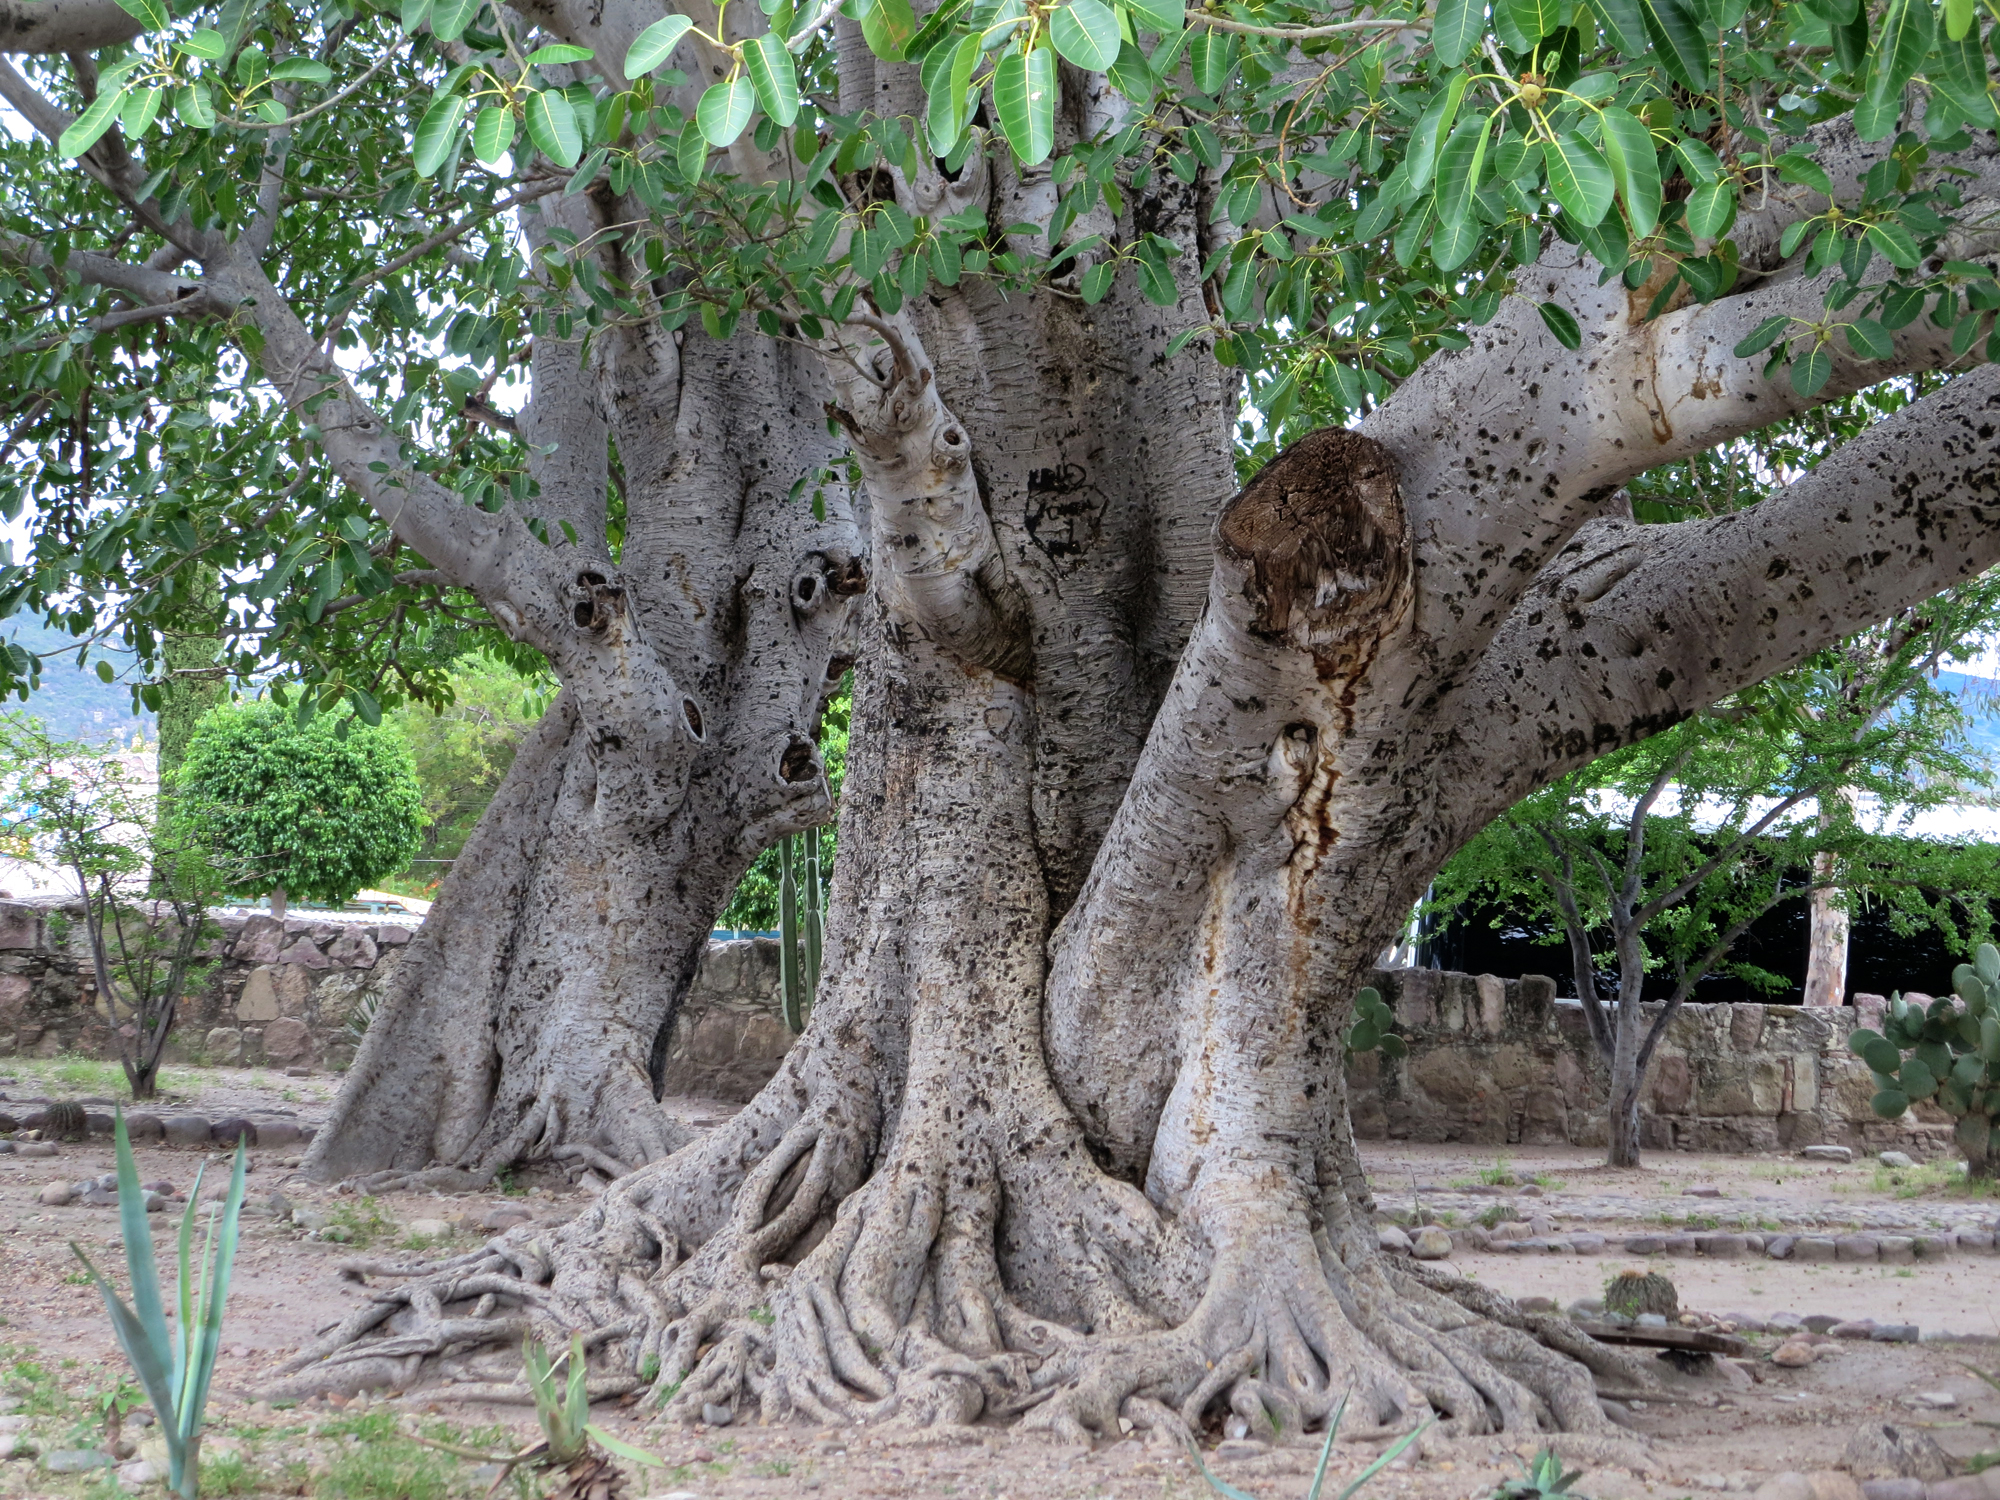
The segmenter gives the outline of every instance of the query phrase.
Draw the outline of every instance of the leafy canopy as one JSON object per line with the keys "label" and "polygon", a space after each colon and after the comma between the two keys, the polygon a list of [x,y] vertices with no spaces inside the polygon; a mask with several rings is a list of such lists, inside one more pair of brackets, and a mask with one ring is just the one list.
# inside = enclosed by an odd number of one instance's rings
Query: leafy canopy
{"label": "leafy canopy", "polygon": [[367,884],[406,867],[419,844],[423,818],[423,796],[408,749],[394,733],[318,718],[302,727],[293,713],[269,699],[216,708],[198,725],[175,783],[176,815],[194,819],[200,835],[241,862],[247,874],[230,888],[232,894],[254,897],[281,885],[295,899],[337,904]]}
{"label": "leafy canopy", "polygon": [[[1846,118],[1883,152],[1853,203],[1821,206],[1785,228],[1782,250],[1835,277],[1818,316],[1774,317],[1739,346],[1810,397],[1831,379],[1834,352],[1875,361],[1920,317],[1947,328],[1961,360],[1994,357],[2000,288],[1986,267],[1950,257],[1965,205],[1945,151],[1994,124],[1988,2],[1915,0],[1494,0],[1397,0],[1331,18],[1299,0],[1232,0],[1190,11],[1172,0],[948,0],[920,18],[907,0],[763,1],[764,17],[660,18],[618,58],[543,37],[486,0],[224,0],[218,5],[127,0],[146,33],[76,69],[37,59],[25,71],[70,113],[59,138],[0,141],[0,294],[7,429],[0,514],[35,506],[27,552],[0,569],[0,612],[41,611],[89,650],[118,635],[151,667],[202,566],[224,579],[217,632],[233,672],[291,674],[321,711],[345,702],[368,724],[402,700],[439,701],[458,631],[488,631],[477,601],[446,587],[328,470],[311,416],[279,399],[245,320],[130,307],[73,270],[78,250],[138,259],[163,251],[159,223],[266,236],[272,279],[408,444],[412,462],[476,506],[535,505],[526,448],[506,414],[532,333],[572,336],[637,324],[823,340],[831,330],[969,279],[1098,303],[1121,283],[1168,307],[1191,275],[1205,282],[1210,318],[1169,336],[1163,357],[1217,359],[1246,373],[1253,448],[1368,410],[1437,350],[1462,348],[1509,296],[1536,296],[1517,274],[1554,237],[1581,245],[1653,315],[1739,284],[1738,212],[1775,200],[1816,204],[1833,183],[1810,127]],[[981,156],[1047,175],[1046,210],[1033,222],[997,222],[982,207],[914,214],[882,186],[937,165],[959,180]],[[874,56],[917,68],[922,106],[896,117],[837,109],[830,30],[837,9],[856,19]],[[626,197],[617,227],[582,243],[558,229],[527,245],[507,217],[522,202],[601,188]],[[135,210],[74,160],[130,152],[142,172]],[[1109,78],[1102,107],[1059,113],[1059,60]],[[1205,219],[1200,266],[1161,227],[1164,213]],[[1574,309],[1546,300],[1542,319],[1570,347],[1582,337]],[[7,650],[0,690],[30,684],[39,661]]]}

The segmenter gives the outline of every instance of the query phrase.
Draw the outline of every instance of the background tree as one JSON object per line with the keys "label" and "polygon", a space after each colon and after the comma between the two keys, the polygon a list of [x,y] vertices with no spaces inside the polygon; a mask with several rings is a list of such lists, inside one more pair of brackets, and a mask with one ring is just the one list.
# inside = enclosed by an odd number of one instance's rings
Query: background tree
{"label": "background tree", "polygon": [[65,872],[77,885],[90,951],[91,999],[113,1033],[134,1099],[151,1100],[182,997],[201,986],[213,964],[202,956],[219,932],[207,914],[234,870],[205,839],[187,837],[185,823],[159,819],[152,788],[134,752],[119,744],[98,745],[55,738],[35,719],[16,713],[0,716],[0,846],[11,857]]}
{"label": "background tree", "polygon": [[455,659],[449,669],[450,704],[439,707],[412,701],[384,717],[408,748],[423,795],[424,823],[421,843],[403,883],[411,894],[429,894],[446,875],[500,787],[520,747],[548,707],[546,683],[477,651]]}
{"label": "background tree", "polygon": [[[572,1223],[429,1272],[305,1351],[307,1384],[410,1382],[412,1356],[468,1346],[471,1284],[524,1291],[492,1329],[596,1323],[601,1379],[769,1416],[957,1422],[1016,1411],[1064,1438],[1141,1425],[1182,1436],[1222,1408],[1296,1428],[1341,1418],[1364,1434],[1439,1413],[1448,1431],[1608,1426],[1585,1369],[1645,1370],[1463,1282],[1379,1256],[1338,1066],[1359,980],[1448,854],[1521,798],[1998,562],[1990,202],[2000,197],[1982,22],[1966,2],[1726,0],[1419,6],[999,4],[671,12],[657,0],[303,7],[69,11],[0,89],[39,137],[4,147],[12,410],[39,528],[0,602],[134,635],[192,553],[229,578],[232,659],[280,657],[324,709],[429,693],[454,614],[540,653],[563,684],[413,946],[306,1165],[315,1175],[463,1185],[525,1156],[632,1170]],[[684,1152],[656,1104],[664,1036],[711,921],[756,851],[827,812],[813,725],[849,654],[859,656],[832,928],[810,1028],[757,1102]],[[1745,512],[1641,528],[1619,497],[1632,477],[1899,374],[1956,372]],[[1231,438],[1248,396],[1277,458],[1238,494]],[[1293,439],[1333,406],[1358,426]]]}
{"label": "background tree", "polygon": [[[1936,637],[1907,622],[1823,653],[1811,663],[1634,747],[1615,752],[1529,797],[1478,834],[1439,874],[1429,906],[1434,913],[1491,905],[1548,922],[1568,949],[1573,981],[1607,1077],[1608,1164],[1637,1167],[1641,1149],[1639,1107],[1654,1052],[1679,1009],[1705,977],[1726,972],[1766,992],[1783,987],[1781,978],[1731,955],[1750,925],[1780,906],[1833,886],[1886,905],[1899,931],[1934,924],[1953,942],[1987,931],[2000,851],[1977,841],[1961,844],[1901,836],[1914,814],[1943,806],[1992,777],[1968,752],[1961,709],[1925,678],[1941,648]],[[1641,1004],[1649,972],[1665,980],[1664,1001],[1647,1018]]]}
{"label": "background tree", "polygon": [[270,895],[273,915],[283,917],[288,897],[337,906],[368,883],[406,867],[419,843],[423,817],[422,794],[408,749],[395,734],[324,716],[300,726],[296,714],[275,701],[262,700],[214,709],[196,728],[174,787],[177,817],[187,824],[184,837],[205,841],[233,862],[238,872],[228,889],[238,896]]}

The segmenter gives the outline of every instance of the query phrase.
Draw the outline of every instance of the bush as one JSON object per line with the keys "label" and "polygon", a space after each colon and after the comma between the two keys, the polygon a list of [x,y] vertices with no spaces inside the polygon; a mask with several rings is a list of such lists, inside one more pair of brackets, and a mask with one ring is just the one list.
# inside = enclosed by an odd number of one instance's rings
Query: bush
{"label": "bush", "polygon": [[406,867],[419,845],[424,816],[421,791],[408,749],[394,733],[318,717],[302,727],[294,714],[267,699],[213,710],[197,726],[173,789],[179,815],[196,822],[202,835],[234,858],[248,874],[229,894],[251,898],[280,888],[292,898],[339,904],[370,883]]}

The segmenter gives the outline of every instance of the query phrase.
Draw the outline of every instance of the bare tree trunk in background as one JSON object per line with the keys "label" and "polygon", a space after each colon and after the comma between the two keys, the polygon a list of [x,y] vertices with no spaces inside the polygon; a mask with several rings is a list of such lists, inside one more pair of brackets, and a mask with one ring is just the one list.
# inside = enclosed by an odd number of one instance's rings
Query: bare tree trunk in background
{"label": "bare tree trunk in background", "polygon": [[[1833,854],[1825,852],[1815,856],[1812,873],[1817,887],[1810,894],[1810,935],[1803,1003],[1809,1007],[1837,1007],[1845,1004],[1851,919],[1844,892],[1831,885],[1820,884],[1836,875],[1836,860]],[[1818,815],[1822,829],[1828,826],[1832,819],[1823,799]]]}

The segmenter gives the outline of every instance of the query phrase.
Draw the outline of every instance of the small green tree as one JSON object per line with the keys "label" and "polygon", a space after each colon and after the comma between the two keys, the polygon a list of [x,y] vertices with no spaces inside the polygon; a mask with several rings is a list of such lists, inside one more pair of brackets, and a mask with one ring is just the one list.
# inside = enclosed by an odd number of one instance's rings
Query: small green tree
{"label": "small green tree", "polygon": [[[1725,972],[1764,992],[1783,987],[1780,977],[1731,957],[1735,944],[1759,917],[1831,886],[1884,904],[1899,931],[1932,925],[1954,941],[1983,935],[1999,850],[1895,835],[1894,819],[1944,803],[1990,778],[1969,752],[1962,713],[1926,676],[1951,644],[1909,619],[1888,624],[1871,652],[1849,643],[1821,654],[1800,669],[1554,783],[1491,824],[1441,871],[1428,909],[1440,913],[1479,903],[1543,917],[1568,949],[1578,997],[1608,1076],[1611,1166],[1639,1164],[1638,1104],[1653,1055],[1678,1009],[1705,976]],[[1638,1005],[1648,974],[1665,974],[1673,982],[1659,1013],[1643,1022]],[[1849,796],[1858,793],[1887,815],[1888,828],[1862,826]]]}
{"label": "small green tree", "polygon": [[174,786],[180,814],[204,840],[238,864],[242,874],[228,889],[235,896],[271,895],[274,913],[282,916],[288,897],[331,903],[344,901],[365,885],[405,867],[419,846],[424,818],[422,794],[409,750],[399,736],[351,720],[299,719],[299,715],[268,699],[214,709],[197,728]]}
{"label": "small green tree", "polygon": [[[186,819],[157,820],[152,791],[122,745],[99,746],[53,738],[39,721],[20,714],[0,715],[0,850],[13,857],[64,871],[75,881],[84,906],[96,1007],[111,1025],[134,1099],[153,1099],[159,1070],[181,999],[202,984],[213,964],[202,953],[218,932],[208,910],[231,877],[227,853],[191,833]],[[142,895],[149,870],[153,888]]]}
{"label": "small green tree", "polygon": [[1971,964],[1960,964],[1954,972],[1955,997],[1938,997],[1927,1007],[1906,1003],[1900,994],[1893,997],[1881,1032],[1861,1027],[1850,1033],[1849,1048],[1869,1064],[1878,1090],[1870,1102],[1876,1115],[1898,1120],[1914,1103],[1929,1100],[1954,1119],[1954,1137],[1973,1179],[1990,1179],[2000,1158],[2000,949],[1980,943]]}

